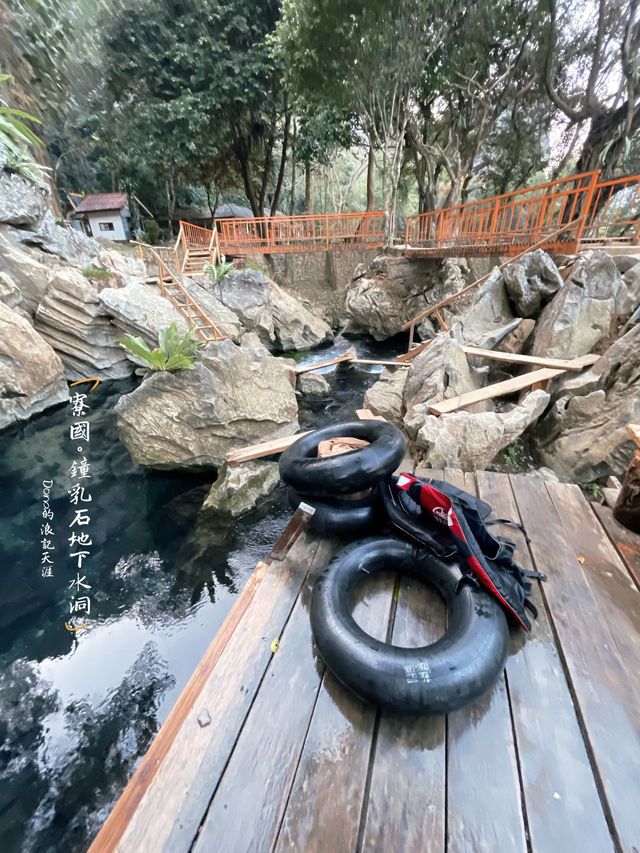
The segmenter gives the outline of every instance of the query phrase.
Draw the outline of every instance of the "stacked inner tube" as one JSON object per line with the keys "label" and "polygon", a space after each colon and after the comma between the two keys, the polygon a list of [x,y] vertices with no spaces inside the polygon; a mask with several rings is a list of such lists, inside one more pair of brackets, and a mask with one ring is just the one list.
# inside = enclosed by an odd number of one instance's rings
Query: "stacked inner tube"
{"label": "stacked inner tube", "polygon": [[[302,501],[314,507],[315,511],[310,523],[313,528],[322,534],[361,535],[374,531],[385,518],[378,484],[392,474],[403,458],[406,448],[406,440],[401,431],[385,421],[364,420],[338,424],[321,429],[300,438],[283,453],[280,460],[280,477],[289,487],[289,502],[295,507]],[[370,443],[365,447],[336,456],[318,457],[318,447],[322,441],[343,436],[362,439]]]}
{"label": "stacked inner tube", "polygon": [[[338,552],[316,581],[311,599],[311,625],[318,651],[336,678],[363,699],[391,711],[407,713],[445,713],[461,707],[484,693],[495,681],[505,664],[508,642],[508,628],[503,609],[485,589],[465,580],[455,553],[437,558],[420,530],[419,518],[415,517],[415,531],[405,522],[400,526],[398,513],[416,516],[421,508],[398,503],[388,483],[406,451],[406,441],[400,430],[385,421],[365,420],[333,425],[301,437],[280,456],[280,477],[289,487],[289,500],[294,507],[303,501],[316,508],[310,524],[321,534],[366,535],[379,532],[390,520],[395,533],[414,540],[378,536],[357,541]],[[446,632],[438,641],[422,648],[400,648],[374,638],[359,628],[352,615],[353,592],[360,581],[385,568],[416,576],[433,584],[446,600],[448,615]],[[338,455],[317,457],[321,441],[347,436],[368,441],[368,446]]]}

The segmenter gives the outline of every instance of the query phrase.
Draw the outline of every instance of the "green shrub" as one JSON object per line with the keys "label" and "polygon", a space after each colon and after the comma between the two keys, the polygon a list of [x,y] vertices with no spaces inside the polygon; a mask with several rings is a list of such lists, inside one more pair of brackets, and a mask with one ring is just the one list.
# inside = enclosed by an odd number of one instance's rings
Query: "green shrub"
{"label": "green shrub", "polygon": [[[24,121],[42,124],[40,120],[25,112],[10,107],[0,98],[0,147],[4,152],[6,160],[6,169],[19,175],[25,179],[40,186],[46,186],[45,175],[49,169],[32,161],[29,152],[29,147],[43,148],[43,143]],[[10,80],[11,76],[7,74],[0,74],[0,84]]]}
{"label": "green shrub", "polygon": [[157,245],[161,242],[162,236],[162,232],[158,223],[153,219],[149,218],[144,220],[145,229],[143,233],[141,242],[144,242],[150,245]]}
{"label": "green shrub", "polygon": [[195,327],[191,327],[181,339],[176,324],[172,322],[170,326],[162,328],[159,333],[159,347],[151,350],[142,338],[127,335],[117,341],[133,355],[142,360],[152,371],[175,371],[185,369],[195,369],[195,354],[204,342],[195,338]]}
{"label": "green shrub", "polygon": [[235,268],[233,262],[227,262],[223,254],[221,257],[220,263],[216,265],[206,262],[203,267],[204,271],[210,275],[214,282],[219,282],[230,272]]}

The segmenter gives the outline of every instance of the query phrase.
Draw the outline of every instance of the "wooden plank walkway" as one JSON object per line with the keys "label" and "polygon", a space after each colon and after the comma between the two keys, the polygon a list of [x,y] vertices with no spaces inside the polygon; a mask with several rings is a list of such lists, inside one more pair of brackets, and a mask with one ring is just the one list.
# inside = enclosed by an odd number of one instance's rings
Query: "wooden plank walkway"
{"label": "wooden plank walkway", "polygon": [[[497,531],[517,539],[520,562],[549,576],[532,595],[541,613],[530,635],[513,628],[507,666],[493,689],[475,703],[452,714],[414,718],[384,713],[359,701],[334,680],[314,652],[307,611],[313,581],[340,544],[304,532],[283,561],[260,564],[179,702],[181,717],[170,716],[91,848],[89,853],[230,853],[299,851],[303,853],[558,853],[638,853],[640,846],[640,592],[637,583],[640,538],[616,526],[607,510],[589,504],[577,486],[547,483],[536,477],[417,470],[416,474],[442,476],[491,502],[495,516],[522,521],[532,541],[528,549],[522,533],[509,527]],[[356,605],[355,617],[368,632],[407,647],[431,642],[445,631],[444,601],[429,587],[411,578],[374,577]]]}

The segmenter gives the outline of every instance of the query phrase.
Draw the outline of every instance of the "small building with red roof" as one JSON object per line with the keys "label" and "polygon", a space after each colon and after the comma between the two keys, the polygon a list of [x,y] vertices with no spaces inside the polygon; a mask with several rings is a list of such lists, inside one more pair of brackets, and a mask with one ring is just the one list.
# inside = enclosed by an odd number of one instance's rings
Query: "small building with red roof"
{"label": "small building with red roof", "polygon": [[128,241],[131,236],[128,221],[129,215],[127,194],[121,192],[111,193],[87,194],[73,211],[72,218],[80,221],[85,232],[90,236],[118,241]]}

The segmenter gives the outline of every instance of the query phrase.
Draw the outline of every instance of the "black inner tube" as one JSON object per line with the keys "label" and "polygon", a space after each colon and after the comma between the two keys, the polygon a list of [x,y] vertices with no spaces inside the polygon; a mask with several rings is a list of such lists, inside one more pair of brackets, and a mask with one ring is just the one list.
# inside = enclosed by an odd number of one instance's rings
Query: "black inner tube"
{"label": "black inner tube", "polygon": [[[283,453],[280,459],[280,476],[283,481],[300,492],[311,493],[319,497],[332,497],[356,492],[370,487],[393,472],[403,458],[406,448],[406,440],[402,432],[390,423],[376,420],[362,420],[333,425],[313,432],[300,438]],[[337,455],[317,458],[317,449],[321,441],[341,436],[348,436],[369,441],[369,445],[360,449]]]}
{"label": "black inner tube", "polygon": [[[317,647],[327,666],[340,681],[362,698],[389,710],[408,713],[447,712],[457,709],[477,698],[493,684],[504,667],[508,644],[508,629],[505,616],[497,601],[484,590],[462,580],[462,574],[457,564],[448,564],[434,558],[427,550],[398,539],[382,537],[363,540],[348,546],[337,554],[320,576],[314,587],[311,604],[311,625]],[[371,637],[358,626],[351,613],[352,594],[358,582],[384,568],[423,578],[433,583],[445,599],[448,610],[448,626],[444,635],[434,643],[420,648],[400,648]]]}

